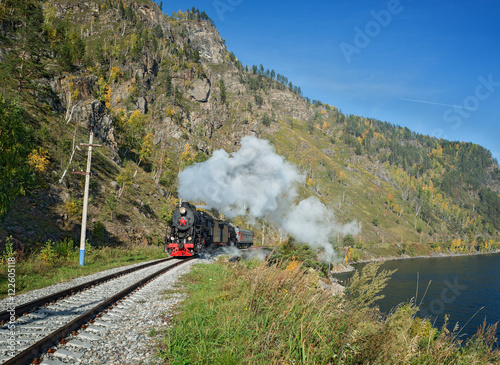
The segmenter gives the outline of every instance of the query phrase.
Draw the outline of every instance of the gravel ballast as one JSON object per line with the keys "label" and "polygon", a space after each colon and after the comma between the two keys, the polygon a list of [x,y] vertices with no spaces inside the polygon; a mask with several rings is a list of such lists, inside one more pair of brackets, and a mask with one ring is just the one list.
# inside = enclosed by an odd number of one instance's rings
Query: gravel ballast
{"label": "gravel ballast", "polygon": [[[142,265],[146,262],[140,262],[135,264],[110,269],[93,274],[76,278],[70,281],[56,284],[17,295],[12,298],[8,297],[0,301],[0,311],[4,311],[9,307],[16,306],[16,307],[43,297],[83,284],[87,282],[101,278],[105,276],[119,272],[129,268],[131,268]],[[157,260],[151,260],[150,262],[159,261]]]}
{"label": "gravel ballast", "polygon": [[168,272],[136,291],[118,305],[96,320],[84,330],[80,330],[76,336],[71,336],[67,338],[68,343],[58,345],[54,354],[44,354],[42,364],[114,364],[118,365],[161,364],[161,360],[156,356],[157,352],[156,343],[158,337],[169,325],[169,321],[174,315],[175,306],[184,299],[184,294],[177,293],[165,295],[164,291],[175,289],[174,285],[180,276],[190,271],[193,265],[202,262],[208,263],[210,260],[195,259]]}

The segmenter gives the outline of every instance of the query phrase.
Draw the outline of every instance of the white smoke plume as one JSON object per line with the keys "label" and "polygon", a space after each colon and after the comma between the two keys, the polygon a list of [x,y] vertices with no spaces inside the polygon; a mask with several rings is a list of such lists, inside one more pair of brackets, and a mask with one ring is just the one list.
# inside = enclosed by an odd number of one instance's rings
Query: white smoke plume
{"label": "white smoke plume", "polygon": [[285,217],[282,223],[282,228],[295,237],[296,241],[306,243],[312,247],[320,248],[323,252],[322,258],[326,261],[336,261],[336,254],[332,246],[329,242],[330,237],[334,236],[339,233],[342,235],[350,234],[355,235],[359,233],[360,229],[358,223],[354,221],[343,225],[338,222],[333,212],[326,207],[317,197],[310,197],[300,201],[298,205],[294,206]]}
{"label": "white smoke plume", "polygon": [[326,260],[332,261],[336,258],[333,248],[329,242],[329,237],[338,233],[345,234],[350,233],[354,235],[360,231],[356,222],[340,225],[332,212],[316,198],[312,197],[302,201],[297,206],[292,203],[298,197],[297,185],[304,181],[304,176],[299,173],[295,166],[288,162],[281,156],[277,155],[273,147],[268,141],[259,139],[253,136],[248,136],[241,139],[241,148],[231,155],[223,150],[216,150],[210,159],[202,163],[191,165],[179,174],[179,197],[185,200],[205,202],[207,208],[215,208],[229,217],[244,215],[257,218],[271,215],[280,227],[295,237],[298,241],[323,250]]}
{"label": "white smoke plume", "polygon": [[252,136],[248,136],[241,139],[241,148],[231,156],[223,150],[216,150],[210,159],[202,163],[191,165],[179,174],[179,195],[183,200],[202,201],[210,208],[215,208],[229,217],[248,214],[254,217],[261,217],[268,213],[274,213],[278,208],[280,201],[292,201],[297,195],[295,186],[297,182],[303,181],[304,177],[300,175],[296,168],[282,157],[276,154],[269,142]]}

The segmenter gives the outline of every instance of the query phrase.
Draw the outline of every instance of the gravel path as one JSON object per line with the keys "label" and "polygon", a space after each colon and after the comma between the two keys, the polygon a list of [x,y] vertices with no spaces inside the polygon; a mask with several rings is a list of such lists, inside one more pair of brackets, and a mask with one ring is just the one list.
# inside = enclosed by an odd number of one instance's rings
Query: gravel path
{"label": "gravel path", "polygon": [[56,353],[43,355],[42,365],[75,364],[107,364],[126,365],[149,364],[162,364],[159,358],[155,356],[157,352],[156,343],[164,329],[168,327],[170,319],[174,316],[173,312],[176,305],[185,298],[183,294],[171,294],[167,296],[163,293],[170,289],[175,289],[174,285],[180,276],[188,272],[194,264],[212,262],[209,260],[195,259],[168,272],[135,292],[120,304],[97,320],[85,330],[80,330],[77,336],[69,336],[67,345],[58,345]]}

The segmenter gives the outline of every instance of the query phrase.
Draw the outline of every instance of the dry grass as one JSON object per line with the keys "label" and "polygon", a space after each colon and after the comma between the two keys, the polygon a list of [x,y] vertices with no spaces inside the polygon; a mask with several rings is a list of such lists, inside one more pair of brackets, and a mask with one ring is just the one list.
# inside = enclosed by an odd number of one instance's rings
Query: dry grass
{"label": "dry grass", "polygon": [[292,270],[285,265],[249,262],[236,264],[219,262],[213,265],[198,265],[184,279],[184,284],[189,295],[174,322],[174,327],[168,331],[160,347],[161,355],[169,364],[448,364],[492,364],[500,362],[500,352],[495,347],[494,329],[486,326],[478,331],[477,335],[461,346],[452,333],[433,328],[429,322],[414,316],[418,309],[411,303],[404,304],[388,316],[384,316],[371,305],[388,278],[390,272],[378,272],[378,264],[373,264],[355,279],[343,296],[333,296],[317,287],[318,276],[315,272],[298,267]]}

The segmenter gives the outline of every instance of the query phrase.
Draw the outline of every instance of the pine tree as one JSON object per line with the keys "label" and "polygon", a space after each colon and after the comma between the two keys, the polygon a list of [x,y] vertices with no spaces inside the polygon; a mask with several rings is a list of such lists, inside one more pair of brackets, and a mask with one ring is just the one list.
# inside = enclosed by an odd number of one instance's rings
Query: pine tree
{"label": "pine tree", "polygon": [[32,0],[7,0],[5,4],[6,13],[10,14],[9,18],[1,20],[3,28],[8,30],[0,39],[0,46],[5,49],[9,50],[5,55],[0,65],[0,81],[4,87],[16,90],[19,95],[24,91],[36,89],[36,84],[32,81],[46,75],[44,59],[48,56],[50,49],[44,35],[42,26],[44,21],[42,9],[36,1]]}
{"label": "pine tree", "polygon": [[31,185],[32,181],[32,174],[28,162],[28,156],[33,145],[33,132],[25,127],[23,111],[16,103],[6,101],[4,97],[0,95],[0,217],[5,214],[15,197],[22,195],[26,192]]}
{"label": "pine tree", "polygon": [[225,104],[226,103],[227,95],[227,91],[223,80],[220,80],[220,94],[221,102]]}

